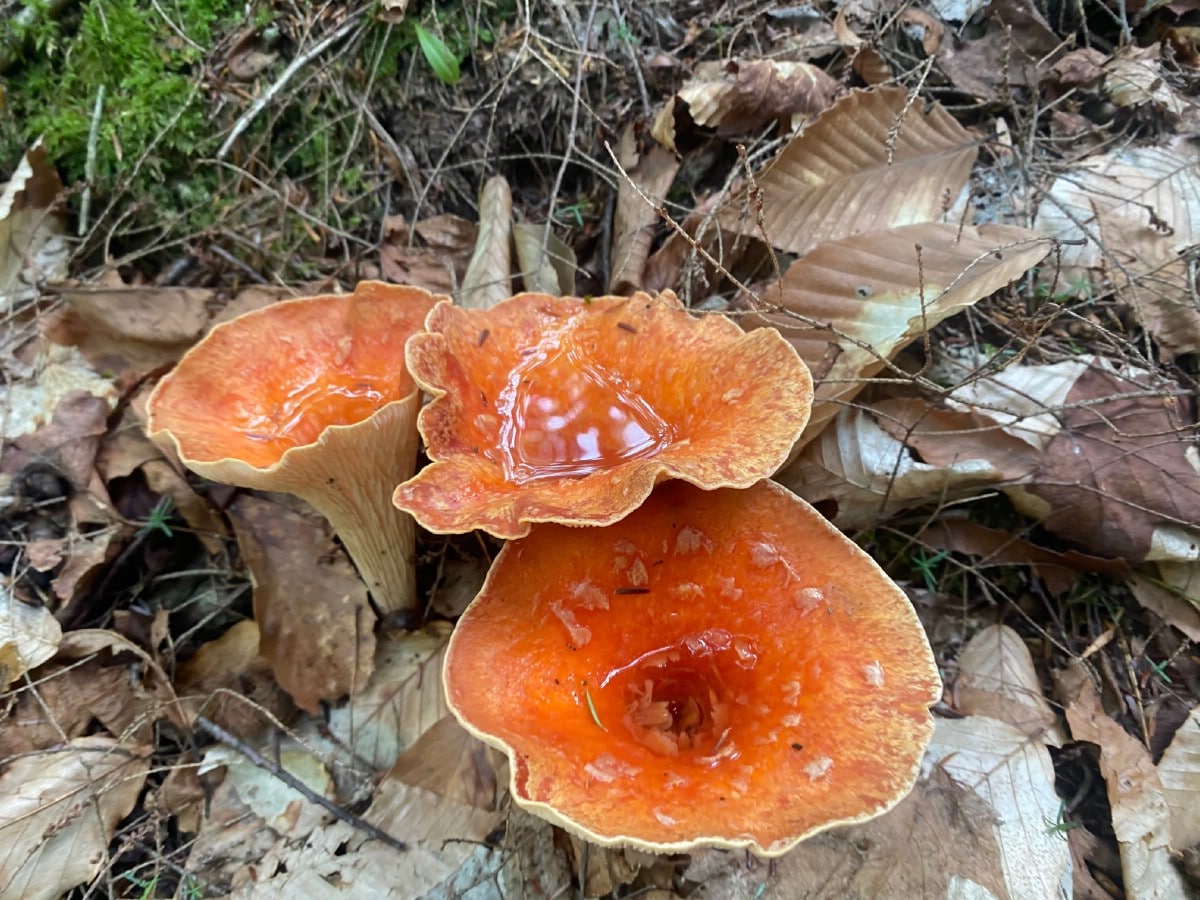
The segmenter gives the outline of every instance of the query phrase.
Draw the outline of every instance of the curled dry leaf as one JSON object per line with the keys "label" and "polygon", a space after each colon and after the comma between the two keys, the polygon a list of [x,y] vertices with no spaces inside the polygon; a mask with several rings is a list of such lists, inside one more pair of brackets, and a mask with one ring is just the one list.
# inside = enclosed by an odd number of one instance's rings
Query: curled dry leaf
{"label": "curled dry leaf", "polygon": [[374,627],[375,615],[367,599],[367,589],[343,553],[335,547],[326,523],[299,515],[274,502],[243,494],[228,508],[254,588],[254,611],[260,634],[259,651],[270,663],[280,684],[301,708],[316,714],[322,700],[334,700],[361,689],[372,672],[375,648]]}
{"label": "curled dry leaf", "polygon": [[525,290],[535,292],[569,295],[574,293],[577,260],[574,251],[554,234],[548,223],[544,225],[519,222],[513,224],[513,241],[518,264]]}
{"label": "curled dry leaf", "polygon": [[55,900],[73,888],[94,878],[108,862],[108,848],[118,823],[133,809],[149,769],[149,748],[125,746],[110,738],[94,736],[77,738],[55,752],[23,757],[12,762],[0,778],[0,891],[0,895],[28,900]]}
{"label": "curled dry leaf", "polygon": [[1112,810],[1112,824],[1120,850],[1125,889],[1130,897],[1163,898],[1187,896],[1184,884],[1170,857],[1172,843],[1170,814],[1161,779],[1146,748],[1104,712],[1096,689],[1082,664],[1073,664],[1069,670],[1056,674],[1060,696],[1066,708],[1066,717],[1073,739],[1098,745],[1100,755],[1099,762]]}
{"label": "curled dry leaf", "polygon": [[459,298],[462,305],[467,308],[486,309],[511,296],[513,208],[511,190],[504,176],[496,175],[489,179],[481,189],[479,200],[479,223],[475,247],[462,282]]}
{"label": "curled dry leaf", "polygon": [[693,76],[659,112],[652,127],[652,136],[668,150],[676,150],[676,128],[689,117],[696,126],[712,128],[721,136],[749,134],[774,121],[782,121],[787,128],[795,116],[811,117],[823,112],[831,103],[837,90],[837,82],[822,69],[805,62],[764,59],[760,60],[705,61],[697,65]]}
{"label": "curled dry leaf", "polygon": [[358,759],[366,762],[376,770],[386,769],[394,763],[400,752],[414,744],[423,734],[448,714],[440,675],[445,646],[450,634],[450,625],[434,621],[423,629],[379,642],[373,674],[365,687],[328,714],[328,730]]}
{"label": "curled dry leaf", "polygon": [[[927,113],[902,88],[884,88],[855,92],[841,99],[796,138],[756,177],[763,194],[763,231],[775,248],[802,255],[821,243],[863,233],[936,220],[949,209],[962,190],[978,152],[977,141],[955,121],[945,109],[935,104]],[[724,227],[754,236],[760,235],[756,208],[747,209],[744,196],[735,199],[719,218]]]}
{"label": "curled dry leaf", "polygon": [[1172,844],[1175,848],[1189,847],[1200,842],[1200,706],[1193,709],[1179,729],[1157,765],[1157,770],[1170,816]]}
{"label": "curled dry leaf", "polygon": [[1200,241],[1200,171],[1197,167],[1197,148],[1180,139],[1158,146],[1131,147],[1091,157],[1055,179],[1037,210],[1034,225],[1044,233],[1071,242],[1061,247],[1061,271],[1056,267],[1050,290],[1075,277],[1079,269],[1097,270],[1117,287],[1118,295],[1132,304],[1140,321],[1168,355],[1200,350],[1200,313],[1195,307],[1183,253]]}
{"label": "curled dry leaf", "polygon": [[818,505],[840,529],[853,530],[866,527],[901,510],[931,502],[949,501],[1008,480],[1006,472],[981,455],[964,454],[960,459],[932,464],[916,460],[907,446],[891,434],[884,422],[893,416],[883,403],[870,407],[849,406],[841,410],[831,424],[803,448],[798,457],[777,478],[810,503]]}
{"label": "curled dry leaf", "polygon": [[782,281],[765,292],[762,307],[773,311],[752,316],[746,325],[773,325],[792,343],[818,379],[812,415],[798,446],[810,442],[850,399],[898,352],[946,318],[1011,283],[1049,252],[1049,245],[1025,229],[996,225],[974,228],[925,223],[825,242],[789,268]]}
{"label": "curled dry leaf", "polygon": [[958,711],[967,715],[986,716],[1006,723],[1032,738],[1060,747],[1063,741],[1057,730],[1057,717],[1044,697],[1031,655],[1020,635],[1008,626],[998,624],[989,626],[974,636],[962,649],[958,662],[959,672],[953,691]]}
{"label": "curled dry leaf", "polygon": [[0,584],[0,688],[5,689],[25,673],[52,658],[57,650],[62,636],[61,627],[50,611],[43,606],[25,603],[15,598],[10,588],[5,584]]}
{"label": "curled dry leaf", "polygon": [[18,303],[36,296],[36,285],[50,279],[65,277],[70,252],[65,233],[65,217],[59,207],[59,199],[63,192],[63,185],[40,138],[23,156],[11,178],[0,193],[0,314],[9,311]]}
{"label": "curled dry leaf", "polygon": [[[623,132],[619,149],[619,161],[625,174],[618,186],[618,195],[614,216],[609,289],[616,293],[624,293],[641,287],[658,215],[653,205],[662,202],[675,178],[680,165],[674,154],[655,144],[646,153],[639,153],[635,130],[630,126]],[[649,197],[651,204],[642,198],[642,193]]]}

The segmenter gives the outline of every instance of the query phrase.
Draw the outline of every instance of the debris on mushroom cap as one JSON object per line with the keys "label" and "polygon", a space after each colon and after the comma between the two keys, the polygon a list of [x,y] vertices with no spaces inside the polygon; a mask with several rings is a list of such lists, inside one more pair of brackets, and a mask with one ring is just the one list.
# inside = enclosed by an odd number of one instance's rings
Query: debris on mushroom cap
{"label": "debris on mushroom cap", "polygon": [[435,398],[418,417],[431,464],[396,491],[395,502],[432,532],[455,533],[480,528],[505,539],[524,536],[533,522],[603,526],[635,510],[659,481],[675,477],[704,488],[746,487],[781,466],[807,421],[813,385],[806,367],[787,341],[771,330],[748,334],[723,316],[692,317],[670,293],[655,298],[640,292],[631,298],[580,299],[525,293],[484,311],[441,305],[431,312],[424,332],[409,341],[406,358],[416,382]]}
{"label": "debris on mushroom cap", "polygon": [[294,493],[306,499],[330,520],[380,605],[390,611],[416,604],[411,555],[413,523],[389,503],[395,485],[410,477],[415,467],[417,443],[415,420],[421,396],[402,361],[405,341],[422,327],[428,312],[445,297],[414,288],[363,281],[352,295],[302,298],[272,305],[217,326],[160,382],[150,398],[148,430],[153,438],[166,437],[186,466],[204,477],[245,487]]}
{"label": "debris on mushroom cap", "polygon": [[501,551],[481,591],[454,628],[443,670],[448,704],[466,728],[512,757],[512,794],[519,804],[600,844],[630,844],[655,852],[678,852],[698,846],[744,847],[764,856],[780,855],[815,832],[881,815],[909,793],[933,730],[929,707],[939,696],[940,680],[928,641],[907,598],[874,561],[804,502],[773,482],[763,481],[748,489],[705,492],[680,482],[665,483],[625,521],[599,529],[542,524]]}

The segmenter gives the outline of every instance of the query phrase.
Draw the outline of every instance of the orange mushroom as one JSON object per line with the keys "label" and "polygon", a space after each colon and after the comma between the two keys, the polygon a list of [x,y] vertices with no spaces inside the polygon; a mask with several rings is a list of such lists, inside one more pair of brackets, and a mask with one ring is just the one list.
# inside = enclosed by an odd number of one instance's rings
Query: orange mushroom
{"label": "orange mushroom", "polygon": [[873,818],[894,806],[911,788],[934,727],[928,707],[939,697],[940,681],[930,646],[907,598],[875,562],[808,505],[777,484],[765,480],[746,490],[703,491],[676,481],[659,486],[646,503],[620,523],[597,529],[541,525],[501,550],[479,595],[458,621],[447,650],[443,677],[449,706],[467,729],[511,756],[511,792],[520,805],[599,844],[629,844],[654,852],[680,852],[697,846],[742,847],[773,857],[820,830]]}
{"label": "orange mushroom", "polygon": [[747,334],[724,316],[692,317],[670,293],[657,297],[639,293],[630,298],[583,299],[524,293],[486,310],[468,310],[445,304],[432,310],[423,333],[408,341],[407,358],[414,380],[434,397],[417,420],[432,463],[395,491],[395,503],[432,532],[457,533],[479,528],[505,539],[524,536],[534,522],[603,526],[635,510],[659,481],[678,478],[706,489],[748,486],[781,466],[807,421],[812,395],[811,375],[790,344],[771,329]]}
{"label": "orange mushroom", "polygon": [[446,299],[416,288],[364,281],[352,295],[311,297],[279,303],[217,326],[161,381],[150,398],[148,431],[157,439],[165,435],[187,467],[206,478],[250,488],[291,493],[303,498],[329,519],[382,610],[389,612],[416,607],[413,562],[414,522],[389,503],[394,486],[412,475],[417,458],[416,416],[421,397],[402,362],[404,345],[437,302]]}

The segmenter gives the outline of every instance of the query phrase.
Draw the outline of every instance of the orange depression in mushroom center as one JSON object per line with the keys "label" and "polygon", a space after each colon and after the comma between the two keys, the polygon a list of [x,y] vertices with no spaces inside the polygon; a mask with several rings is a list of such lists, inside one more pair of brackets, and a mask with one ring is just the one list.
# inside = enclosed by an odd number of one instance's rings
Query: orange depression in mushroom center
{"label": "orange depression in mushroom center", "polygon": [[384,377],[364,373],[332,370],[318,373],[296,380],[279,380],[265,384],[260,394],[251,401],[233,404],[230,413],[230,427],[249,441],[274,447],[278,453],[291,447],[313,444],[328,426],[355,424],[369,417],[385,404],[399,398],[397,379],[394,374]]}
{"label": "orange depression in mushroom center", "polygon": [[514,369],[495,406],[499,415],[498,446],[488,454],[503,467],[506,477],[519,485],[543,478],[585,475],[620,465],[628,461],[652,456],[666,448],[675,436],[671,427],[639,392],[641,387],[595,361],[580,344],[561,332],[548,334]]}

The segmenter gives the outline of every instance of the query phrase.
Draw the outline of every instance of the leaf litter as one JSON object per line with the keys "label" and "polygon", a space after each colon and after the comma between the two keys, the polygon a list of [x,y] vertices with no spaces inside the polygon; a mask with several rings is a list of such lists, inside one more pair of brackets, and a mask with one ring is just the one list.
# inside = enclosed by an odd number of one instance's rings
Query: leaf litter
{"label": "leaf litter", "polygon": [[[506,763],[448,717],[439,670],[452,623],[479,585],[495,546],[426,540],[419,561],[426,606],[415,619],[377,618],[362,583],[325,527],[298,503],[192,480],[145,438],[142,381],[154,378],[218,320],[306,289],[237,285],[248,266],[183,285],[108,264],[100,274],[67,265],[61,181],[41,145],[18,161],[0,202],[0,295],[16,328],[4,340],[2,499],[7,581],[0,588],[0,659],[10,694],[0,732],[0,830],[11,831],[0,875],[32,896],[55,896],[121,869],[131,830],[168,822],[188,839],[171,850],[181,886],[203,883],[230,896],[519,896],[575,889],[656,896],[1062,896],[1177,896],[1195,834],[1196,640],[1200,632],[1193,357],[1200,345],[1194,278],[1194,103],[1180,85],[1200,56],[1173,3],[1146,6],[1165,43],[1071,51],[1066,24],[1027,0],[934,4],[896,14],[867,1],[773,12],[719,41],[720,11],[698,19],[664,8],[652,24],[616,7],[594,21],[607,44],[578,45],[585,21],[505,26],[444,85],[449,56],[415,94],[456,115],[476,163],[369,128],[401,199],[360,260],[341,247],[340,287],[371,275],[461,296],[677,289],[696,309],[729,311],[745,327],[779,327],[819,377],[813,419],[780,479],[858,536],[922,603],[959,623],[934,645],[951,682],[917,788],[888,816],[813,838],[768,867],[719,850],[673,859],[587,846],[509,806]],[[495,84],[519,100],[462,113],[454,91],[479,98],[475,65],[512,66]],[[494,139],[522,149],[545,138],[553,164],[481,162]],[[1105,803],[1077,802],[1065,785],[1081,771],[1105,790]],[[592,82],[601,70],[619,77],[627,98],[610,103]],[[409,847],[404,852],[357,826],[358,816]],[[247,61],[233,76],[254,81],[273,71]],[[604,141],[615,144],[617,171],[602,163]],[[1058,672],[1055,707],[1040,688]],[[551,136],[524,125],[559,118]],[[388,4],[393,26],[410,13]]]}

